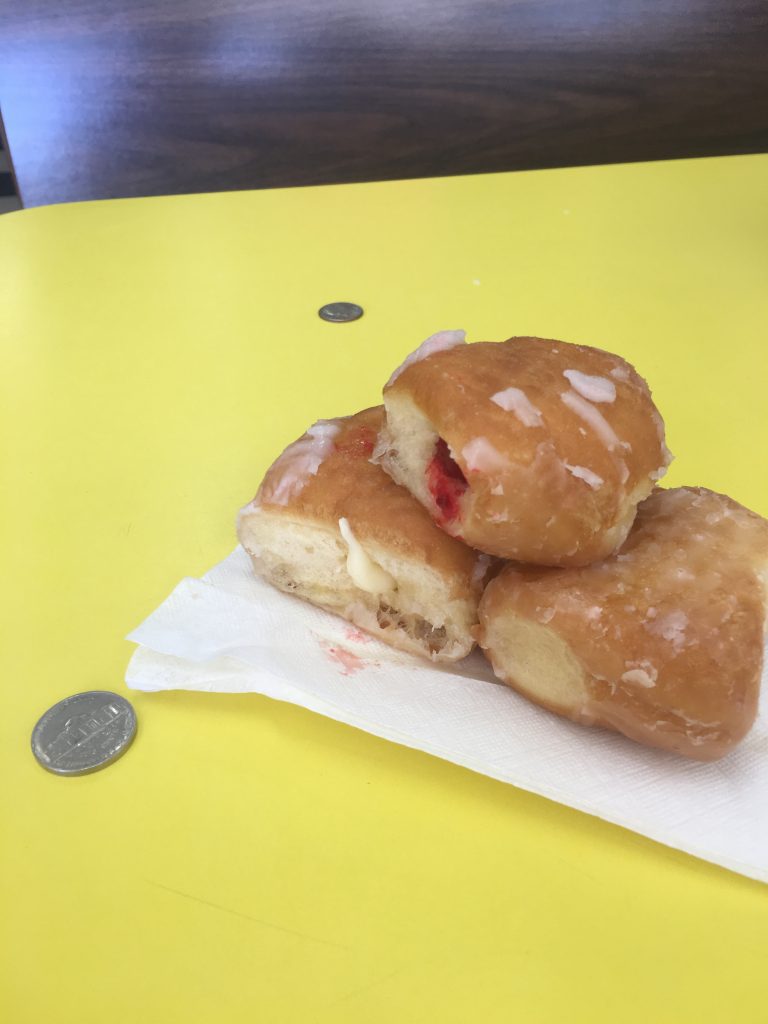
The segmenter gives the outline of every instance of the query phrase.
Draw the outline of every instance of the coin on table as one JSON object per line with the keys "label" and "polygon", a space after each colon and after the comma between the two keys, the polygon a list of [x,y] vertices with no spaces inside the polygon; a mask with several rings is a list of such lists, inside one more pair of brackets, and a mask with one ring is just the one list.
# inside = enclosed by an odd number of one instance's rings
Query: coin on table
{"label": "coin on table", "polygon": [[355,303],[347,302],[332,302],[321,307],[318,311],[318,315],[323,319],[329,322],[338,323],[350,322],[358,319],[363,316],[364,311],[362,307]]}
{"label": "coin on table", "polygon": [[58,775],[79,775],[98,770],[112,763],[124,753],[134,738],[137,726],[136,715],[130,703],[119,695],[108,691],[89,691],[71,696],[55,704],[39,719],[32,732],[32,750],[36,759],[44,768]]}

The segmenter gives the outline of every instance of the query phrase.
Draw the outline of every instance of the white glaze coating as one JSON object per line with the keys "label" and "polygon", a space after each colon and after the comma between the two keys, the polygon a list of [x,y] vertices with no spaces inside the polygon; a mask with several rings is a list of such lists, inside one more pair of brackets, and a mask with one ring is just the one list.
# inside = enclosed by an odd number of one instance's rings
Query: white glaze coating
{"label": "white glaze coating", "polygon": [[658,437],[661,443],[663,458],[663,463],[661,467],[654,472],[657,475],[651,474],[652,479],[657,480],[662,477],[673,460],[674,456],[665,443],[665,427],[664,422],[658,410],[654,408],[652,414]]}
{"label": "white glaze coating", "polygon": [[610,451],[622,444],[615,432],[599,411],[588,401],[571,390],[561,394],[561,401],[586,423],[590,426]]}
{"label": "white glaze coating", "polygon": [[623,673],[620,679],[624,682],[637,685],[646,688],[653,688],[655,685],[655,679],[643,668],[633,668]]}
{"label": "white glaze coating", "polygon": [[526,395],[520,388],[510,387],[491,396],[491,401],[504,410],[513,413],[522,424],[527,427],[543,427],[543,419],[540,410],[532,404]]}
{"label": "white glaze coating", "polygon": [[577,393],[589,401],[599,403],[610,403],[616,400],[616,388],[613,382],[604,377],[585,374],[578,370],[566,369],[562,373]]}
{"label": "white glaze coating", "polygon": [[675,610],[659,618],[653,617],[651,624],[646,626],[649,632],[662,637],[672,645],[673,649],[677,652],[681,651],[688,643],[686,632],[688,625],[687,615],[681,610]]}
{"label": "white glaze coating", "polygon": [[272,479],[269,484],[261,489],[254,502],[284,505],[298,495],[311,477],[316,474],[323,461],[333,450],[335,436],[339,433],[340,425],[339,420],[319,420],[309,428],[305,436],[287,447],[274,464],[271,474]]}
{"label": "white glaze coating", "polygon": [[408,366],[427,358],[435,353],[446,350],[465,343],[466,333],[462,330],[449,330],[439,332],[426,339],[418,348],[408,355],[401,365],[393,372],[387,384],[389,387]]}
{"label": "white glaze coating", "polygon": [[484,437],[477,437],[463,447],[461,454],[469,472],[493,473],[501,471],[509,467],[509,460],[503,455]]}
{"label": "white glaze coating", "polygon": [[604,480],[597,474],[585,467],[564,463],[565,469],[573,476],[584,481],[594,490],[599,489],[604,484]]}

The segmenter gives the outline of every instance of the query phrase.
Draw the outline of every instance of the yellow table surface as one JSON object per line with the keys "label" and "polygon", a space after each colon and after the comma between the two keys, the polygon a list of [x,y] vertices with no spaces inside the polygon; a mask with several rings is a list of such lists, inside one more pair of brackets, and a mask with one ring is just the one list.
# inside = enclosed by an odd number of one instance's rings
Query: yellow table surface
{"label": "yellow table surface", "polygon": [[[767,515],[768,156],[756,156],[309,189],[104,202],[23,211],[0,219],[0,462],[2,494],[2,661],[0,869],[0,1017],[11,1024],[30,1022],[465,1022],[765,1022],[768,1018],[768,888],[564,807],[260,695],[133,694],[140,725],[133,749],[106,772],[61,779],[42,771],[28,751],[36,718],[55,700],[88,687],[126,690],[122,677],[132,648],[123,638],[186,575],[199,575],[232,550],[234,511],[250,498],[266,465],[307,423],[377,402],[381,384],[407,351],[436,329],[464,327],[472,340],[532,333],[607,347],[631,359],[651,383],[677,457],[667,481],[715,487]],[[364,305],[364,319],[334,326],[317,319],[319,305],[344,298]]]}

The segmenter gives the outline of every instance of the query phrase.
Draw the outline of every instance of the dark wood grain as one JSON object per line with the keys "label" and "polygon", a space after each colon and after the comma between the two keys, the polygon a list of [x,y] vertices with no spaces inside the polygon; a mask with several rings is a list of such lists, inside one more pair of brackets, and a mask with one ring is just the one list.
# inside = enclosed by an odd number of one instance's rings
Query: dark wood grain
{"label": "dark wood grain", "polygon": [[0,104],[22,198],[27,205],[91,198],[339,182],[768,150],[768,2],[759,0],[290,0],[0,0]]}

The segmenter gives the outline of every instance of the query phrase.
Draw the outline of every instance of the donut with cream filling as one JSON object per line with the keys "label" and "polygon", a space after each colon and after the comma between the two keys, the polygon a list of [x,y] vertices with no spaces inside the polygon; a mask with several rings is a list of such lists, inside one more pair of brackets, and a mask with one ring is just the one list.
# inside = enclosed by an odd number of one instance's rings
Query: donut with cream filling
{"label": "donut with cream filling", "polygon": [[238,537],[251,558],[256,572],[278,588],[338,614],[391,645],[439,661],[455,661],[471,651],[478,603],[490,559],[440,530],[420,503],[369,460],[384,419],[381,406],[345,418],[318,422],[280,455],[267,473],[254,500],[241,511],[238,521]]}

